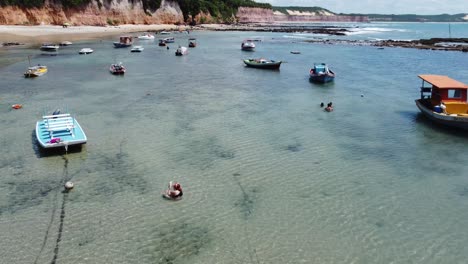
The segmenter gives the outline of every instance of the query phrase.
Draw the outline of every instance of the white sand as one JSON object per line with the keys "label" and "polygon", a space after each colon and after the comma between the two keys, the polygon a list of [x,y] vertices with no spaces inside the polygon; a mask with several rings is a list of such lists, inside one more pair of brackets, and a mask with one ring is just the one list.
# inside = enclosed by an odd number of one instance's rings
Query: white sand
{"label": "white sand", "polygon": [[123,33],[170,30],[185,30],[190,28],[186,26],[180,26],[165,24],[159,24],[157,25],[125,25],[101,27],[95,26],[71,26],[67,28],[60,26],[43,25],[37,26],[20,26],[0,25],[0,42],[13,42],[17,41],[24,42],[56,41],[63,40],[70,40],[91,39],[114,34]]}

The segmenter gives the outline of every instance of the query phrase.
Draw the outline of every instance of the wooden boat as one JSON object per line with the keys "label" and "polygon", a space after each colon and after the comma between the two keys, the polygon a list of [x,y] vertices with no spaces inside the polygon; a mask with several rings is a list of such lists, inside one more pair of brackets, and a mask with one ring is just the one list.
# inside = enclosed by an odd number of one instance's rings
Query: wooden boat
{"label": "wooden boat", "polygon": [[155,39],[154,35],[152,35],[148,33],[138,36],[138,39],[141,40],[153,40]]}
{"label": "wooden boat", "polygon": [[84,48],[80,50],[79,53],[80,54],[89,54],[93,53],[93,50],[90,48]]}
{"label": "wooden boat", "polygon": [[58,50],[60,46],[55,44],[45,43],[43,43],[40,48],[40,50],[44,51],[53,52],[54,52]]}
{"label": "wooden boat", "polygon": [[145,49],[141,46],[134,46],[131,50],[131,52],[141,52]]}
{"label": "wooden boat", "polygon": [[335,73],[329,69],[327,65],[324,63],[320,63],[318,64],[314,64],[314,67],[310,70],[309,74],[310,74],[309,80],[312,82],[323,83],[325,83],[333,81],[335,77]]}
{"label": "wooden boat", "polygon": [[126,69],[122,64],[121,62],[117,64],[111,64],[110,69],[109,69],[112,74],[117,75],[121,75],[125,74],[126,70]]}
{"label": "wooden boat", "polygon": [[196,38],[189,38],[189,40],[188,47],[193,48],[197,46]]}
{"label": "wooden boat", "polygon": [[159,42],[159,44],[157,45],[162,46],[166,46],[166,41],[165,43],[164,39],[160,39]]}
{"label": "wooden boat", "polygon": [[179,46],[176,51],[175,54],[177,56],[182,56],[188,54],[188,50],[187,47]]}
{"label": "wooden boat", "polygon": [[467,95],[468,85],[450,78],[448,76],[438,75],[419,75],[418,77],[422,79],[422,85],[420,89],[421,98],[414,101],[423,115],[431,120],[435,123],[446,126],[468,130],[468,110]]}
{"label": "wooden boat", "polygon": [[290,51],[291,54],[301,54],[301,52],[299,51]]}
{"label": "wooden boat", "polygon": [[246,51],[254,51],[254,50],[256,46],[254,42],[252,40],[248,39],[246,40],[244,40],[241,45],[241,50]]}
{"label": "wooden boat", "polygon": [[113,43],[115,48],[124,48],[132,46],[133,42],[133,37],[129,36],[121,36],[119,40],[119,42],[115,42]]}
{"label": "wooden boat", "polygon": [[74,117],[73,117],[68,113],[63,114],[58,114],[46,115],[42,116],[42,120],[36,122],[36,137],[39,143],[42,148],[52,148],[63,147],[68,148],[68,146],[75,145],[84,144],[87,142],[87,138],[83,130],[79,124]]}
{"label": "wooden boat", "polygon": [[246,66],[255,68],[264,69],[279,69],[282,62],[283,61],[266,60],[268,59],[259,58],[261,59],[246,59],[242,61],[246,64]]}

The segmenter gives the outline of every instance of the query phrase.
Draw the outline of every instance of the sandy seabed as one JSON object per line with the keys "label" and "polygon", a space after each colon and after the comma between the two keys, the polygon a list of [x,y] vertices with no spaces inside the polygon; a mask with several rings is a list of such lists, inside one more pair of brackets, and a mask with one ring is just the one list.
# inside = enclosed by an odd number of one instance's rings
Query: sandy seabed
{"label": "sandy seabed", "polygon": [[152,31],[175,30],[186,30],[191,27],[185,26],[180,26],[168,24],[158,24],[156,25],[125,25],[101,27],[97,26],[72,26],[65,28],[61,26],[46,25],[34,26],[22,26],[0,25],[0,43],[9,42],[38,43],[45,42],[70,41],[90,39],[94,39],[106,36],[113,35],[120,33],[126,33]]}

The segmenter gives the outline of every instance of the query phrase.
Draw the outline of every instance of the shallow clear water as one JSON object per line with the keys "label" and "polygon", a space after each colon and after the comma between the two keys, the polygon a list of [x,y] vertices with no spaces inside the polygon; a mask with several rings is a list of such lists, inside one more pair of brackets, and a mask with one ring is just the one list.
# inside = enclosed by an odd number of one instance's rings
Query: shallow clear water
{"label": "shallow clear water", "polygon": [[[0,91],[0,224],[0,263],[427,263],[464,263],[468,257],[468,194],[467,133],[435,127],[420,115],[414,103],[421,83],[416,75],[427,73],[447,75],[467,83],[466,53],[387,48],[383,50],[368,46],[324,45],[296,42],[282,34],[250,32],[195,32],[190,35],[175,34],[176,42],[169,50],[157,46],[156,42],[139,42],[146,49],[140,54],[130,53],[129,49],[112,49],[112,39],[80,43],[61,49],[58,56],[42,56],[37,50],[28,50],[23,54],[37,54],[31,61],[49,66],[48,74],[35,79],[23,79],[22,74],[28,65],[26,60],[1,68]],[[80,151],[66,154],[43,155],[38,151],[34,138],[34,126],[44,110],[69,107],[87,133],[88,142]],[[320,86],[308,82],[308,71],[314,62],[326,62],[338,74],[334,83]],[[263,57],[285,61],[280,71],[265,71],[243,67],[242,58]],[[184,189],[184,198],[177,202],[163,200],[161,194],[170,180],[180,181]],[[176,44],[186,45],[188,36],[197,36],[198,44],[187,56],[175,57]],[[243,38],[262,36],[255,52],[242,52],[239,47]],[[109,64],[122,61],[128,70],[124,77],[112,76],[108,70]],[[333,101],[335,111],[327,114],[318,104]],[[69,193],[61,193],[66,180],[75,182],[75,189]],[[77,55],[82,47],[95,49],[94,55]],[[23,110],[10,110],[10,104],[23,103]],[[301,55],[290,54],[291,50],[301,50]]]}

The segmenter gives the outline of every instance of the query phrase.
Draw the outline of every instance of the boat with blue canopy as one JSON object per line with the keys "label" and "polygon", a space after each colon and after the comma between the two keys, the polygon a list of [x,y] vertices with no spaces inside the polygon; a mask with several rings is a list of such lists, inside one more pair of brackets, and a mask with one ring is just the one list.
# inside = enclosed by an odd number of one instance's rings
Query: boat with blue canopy
{"label": "boat with blue canopy", "polygon": [[325,83],[333,81],[335,77],[335,73],[331,70],[328,67],[325,63],[315,63],[313,68],[311,69],[309,73],[310,75],[309,80],[312,82],[321,83]]}

